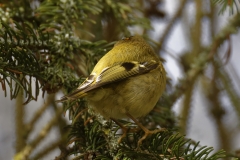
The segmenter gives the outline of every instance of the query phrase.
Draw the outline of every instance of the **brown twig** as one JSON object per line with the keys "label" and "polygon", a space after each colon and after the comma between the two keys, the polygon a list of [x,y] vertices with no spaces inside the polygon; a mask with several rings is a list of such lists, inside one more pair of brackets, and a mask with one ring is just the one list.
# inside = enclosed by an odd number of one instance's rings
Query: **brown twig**
{"label": "brown twig", "polygon": [[173,28],[173,27],[175,23],[181,15],[185,5],[187,1],[188,0],[182,0],[180,3],[179,7],[172,18],[169,22],[167,26],[163,32],[163,34],[158,41],[159,43],[158,47],[159,49],[157,50],[161,50],[162,49],[162,45],[163,45],[167,38],[167,37]]}

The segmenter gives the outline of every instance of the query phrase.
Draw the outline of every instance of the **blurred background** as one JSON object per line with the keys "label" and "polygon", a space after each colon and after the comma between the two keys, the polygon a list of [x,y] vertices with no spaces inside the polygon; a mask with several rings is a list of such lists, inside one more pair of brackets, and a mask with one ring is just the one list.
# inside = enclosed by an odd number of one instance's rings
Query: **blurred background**
{"label": "blurred background", "polygon": [[[239,1],[234,1],[221,12],[222,7],[221,3],[212,4],[210,0],[194,0],[190,1],[184,0],[179,1],[171,0],[136,0],[133,2],[122,1],[123,4],[130,7],[138,7],[141,9],[130,11],[139,16],[147,18],[150,22],[151,29],[132,25],[126,28],[132,34],[144,34],[149,36],[154,47],[165,60],[164,64],[169,78],[169,85],[167,88],[166,95],[174,94],[177,89],[180,93],[170,107],[176,116],[176,122],[179,127],[179,132],[196,142],[200,141],[201,145],[213,146],[215,150],[224,149],[230,153],[239,155],[240,149],[240,65],[240,38],[239,25],[234,27],[228,26],[238,14]],[[17,101],[9,98],[10,88],[6,87],[7,93],[6,97],[4,91],[0,91],[0,159],[12,159],[16,152],[16,119]],[[102,22],[103,30],[102,35],[95,34],[96,38],[85,38],[91,40],[104,39],[110,42],[118,39],[124,36],[124,32],[120,34],[112,35],[118,32],[118,20],[108,18],[104,17],[112,23]],[[53,107],[48,107],[41,115],[35,125],[26,142],[34,140],[39,134],[44,126],[50,121],[55,111]],[[44,95],[45,99],[39,96],[37,101],[32,101],[24,107],[24,118],[23,122],[29,122],[40,108],[48,104],[49,96]],[[32,153],[37,152],[48,145],[48,143],[58,141],[61,131],[55,126],[50,129],[49,134],[36,148]],[[44,159],[53,159],[61,152],[56,148],[47,154]],[[7,16],[7,11],[12,12],[10,7],[8,11],[5,7],[5,1],[0,2],[0,11]],[[36,1],[32,5],[32,10],[38,7],[44,2]],[[49,97],[55,100],[59,98],[64,94],[58,91],[56,96]],[[235,29],[234,34],[226,34],[230,30]],[[117,29],[108,31],[108,27],[116,27]],[[209,59],[204,59],[204,55],[210,55]],[[68,117],[63,117],[68,125]],[[66,2],[64,1],[59,1],[59,5]],[[136,2],[138,5],[131,4]],[[224,41],[219,44],[218,41]],[[43,94],[41,90],[39,95]],[[221,38],[213,38],[217,36]]]}

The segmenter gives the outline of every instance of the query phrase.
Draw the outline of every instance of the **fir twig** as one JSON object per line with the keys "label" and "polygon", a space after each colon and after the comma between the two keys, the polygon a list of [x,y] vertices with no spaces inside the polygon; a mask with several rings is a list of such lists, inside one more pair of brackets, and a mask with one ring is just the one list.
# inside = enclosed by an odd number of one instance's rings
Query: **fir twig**
{"label": "fir twig", "polygon": [[43,128],[42,129],[36,138],[30,142],[23,148],[21,148],[21,150],[14,156],[14,160],[17,160],[28,159],[29,155],[33,152],[31,151],[34,150],[39,144],[48,134],[50,130],[58,121],[57,121],[59,116],[62,114],[62,109],[58,109],[58,110],[53,118],[49,121],[47,125]]}

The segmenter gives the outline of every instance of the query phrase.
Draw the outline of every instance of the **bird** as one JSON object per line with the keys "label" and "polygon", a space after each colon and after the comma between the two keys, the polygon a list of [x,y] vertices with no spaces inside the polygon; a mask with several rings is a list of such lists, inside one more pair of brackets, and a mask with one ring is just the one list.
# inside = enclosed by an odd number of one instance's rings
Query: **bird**
{"label": "bird", "polygon": [[124,38],[115,43],[114,47],[99,60],[90,74],[80,86],[71,93],[62,97],[62,98],[56,102],[72,101],[81,98],[85,98],[87,101],[89,106],[96,112],[100,114],[107,119],[111,119],[118,124],[122,128],[124,133],[120,140],[126,136],[126,129],[122,124],[118,122],[118,119],[129,118],[133,120],[145,133],[143,137],[138,141],[138,145],[141,145],[143,140],[149,135],[160,131],[158,130],[150,131],[140,123],[137,119],[146,115],[152,110],[165,90],[166,82],[166,72],[161,60],[157,55],[149,44],[145,41],[143,37],[137,35]]}

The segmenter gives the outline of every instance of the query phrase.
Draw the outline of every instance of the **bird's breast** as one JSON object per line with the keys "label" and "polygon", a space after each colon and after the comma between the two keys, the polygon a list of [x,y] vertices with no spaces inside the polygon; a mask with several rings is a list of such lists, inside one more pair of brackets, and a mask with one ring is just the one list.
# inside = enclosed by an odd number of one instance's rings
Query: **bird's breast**
{"label": "bird's breast", "polygon": [[130,114],[136,118],[143,116],[150,112],[154,107],[159,99],[165,87],[166,83],[165,71],[161,68],[157,68],[157,69],[145,74],[134,76],[121,81],[106,85],[90,92],[87,97],[89,104],[94,110],[102,115],[106,118],[111,118],[120,119],[126,117],[126,113]]}

